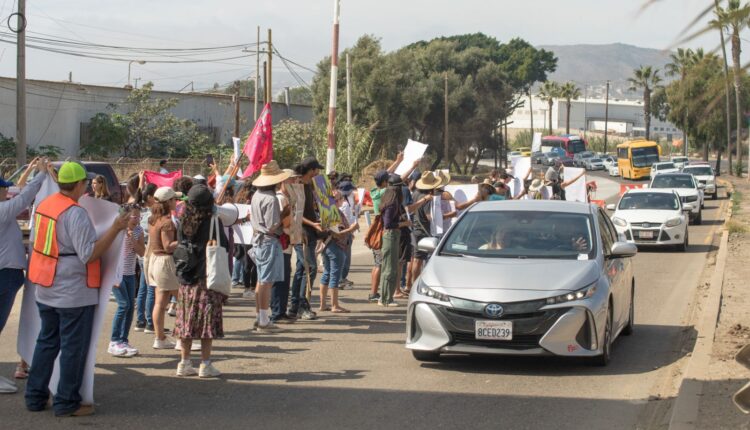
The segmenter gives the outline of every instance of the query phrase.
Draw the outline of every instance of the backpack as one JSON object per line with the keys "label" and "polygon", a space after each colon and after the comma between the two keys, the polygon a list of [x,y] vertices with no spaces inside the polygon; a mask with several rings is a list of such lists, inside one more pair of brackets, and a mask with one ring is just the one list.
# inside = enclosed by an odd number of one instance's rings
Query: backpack
{"label": "backpack", "polygon": [[[173,254],[173,258],[175,263],[176,273],[182,279],[186,280],[195,276],[195,272],[200,261],[200,250],[196,243],[184,237],[180,228],[177,229],[178,245]],[[195,282],[197,280],[190,279]]]}
{"label": "backpack", "polygon": [[373,221],[364,238],[365,244],[368,248],[373,250],[377,250],[381,249],[382,245],[382,238],[384,226],[381,215],[376,215]]}

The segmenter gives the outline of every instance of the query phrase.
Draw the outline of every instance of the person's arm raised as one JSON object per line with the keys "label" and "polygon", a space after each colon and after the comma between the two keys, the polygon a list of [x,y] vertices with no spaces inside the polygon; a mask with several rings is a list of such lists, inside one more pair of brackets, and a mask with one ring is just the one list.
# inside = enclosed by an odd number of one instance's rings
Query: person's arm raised
{"label": "person's arm raised", "polygon": [[585,170],[580,173],[574,178],[561,184],[561,188],[565,189],[566,188],[570,185],[574,183],[583,176],[585,175]]}
{"label": "person's arm raised", "polygon": [[390,173],[394,173],[397,168],[401,162],[402,162],[404,157],[404,153],[403,152],[399,152],[396,157],[396,158],[392,164],[388,167],[387,171]]}

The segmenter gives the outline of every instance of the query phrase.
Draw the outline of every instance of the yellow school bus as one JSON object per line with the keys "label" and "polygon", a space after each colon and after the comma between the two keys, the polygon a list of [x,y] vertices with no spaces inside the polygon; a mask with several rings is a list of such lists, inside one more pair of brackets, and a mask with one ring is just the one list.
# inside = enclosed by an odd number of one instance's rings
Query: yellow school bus
{"label": "yellow school bus", "polygon": [[638,139],[623,143],[617,146],[618,169],[621,177],[625,179],[638,179],[650,177],[652,164],[660,161],[661,149],[656,142],[643,139]]}

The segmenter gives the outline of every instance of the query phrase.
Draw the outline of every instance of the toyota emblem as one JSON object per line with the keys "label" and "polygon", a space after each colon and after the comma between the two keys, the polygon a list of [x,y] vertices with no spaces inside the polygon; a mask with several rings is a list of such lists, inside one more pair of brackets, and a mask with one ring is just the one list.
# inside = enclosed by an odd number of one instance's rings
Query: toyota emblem
{"label": "toyota emblem", "polygon": [[503,307],[499,304],[495,303],[489,303],[485,308],[485,314],[489,317],[493,318],[497,318],[501,316],[502,315],[504,311]]}

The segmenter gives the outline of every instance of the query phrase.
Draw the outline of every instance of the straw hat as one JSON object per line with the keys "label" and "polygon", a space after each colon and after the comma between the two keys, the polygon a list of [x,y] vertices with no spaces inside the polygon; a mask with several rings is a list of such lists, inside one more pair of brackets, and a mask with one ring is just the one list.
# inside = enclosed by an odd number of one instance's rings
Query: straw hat
{"label": "straw hat", "polygon": [[417,181],[416,186],[418,189],[427,190],[432,190],[442,186],[442,179],[433,172],[431,171],[423,172],[421,178]]}
{"label": "straw hat", "polygon": [[262,187],[274,185],[282,182],[290,177],[290,173],[281,169],[275,160],[272,160],[262,166],[260,176],[253,181],[252,184],[257,187]]}
{"label": "straw hat", "polygon": [[537,192],[541,190],[541,189],[544,185],[543,181],[539,179],[534,179],[531,183],[529,187],[529,191],[533,192]]}
{"label": "straw hat", "polygon": [[450,183],[451,181],[451,177],[449,172],[444,170],[440,170],[436,172],[438,176],[441,181],[440,188],[444,187]]}

